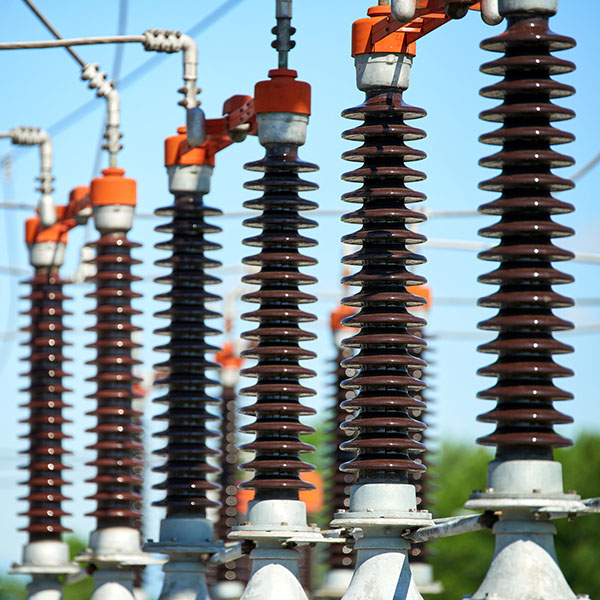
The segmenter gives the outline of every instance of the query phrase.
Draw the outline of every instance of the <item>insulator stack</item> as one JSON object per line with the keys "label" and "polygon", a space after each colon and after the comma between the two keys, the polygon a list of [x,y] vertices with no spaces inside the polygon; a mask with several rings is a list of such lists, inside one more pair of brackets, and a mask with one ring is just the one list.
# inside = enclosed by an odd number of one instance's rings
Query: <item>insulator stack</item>
{"label": "insulator stack", "polygon": [[170,269],[170,274],[156,279],[158,283],[169,285],[170,289],[155,298],[170,304],[168,309],[155,313],[157,317],[169,319],[170,323],[155,332],[170,339],[155,350],[169,354],[169,358],[155,367],[168,373],[156,383],[167,387],[167,392],[155,401],[167,405],[167,410],[155,418],[167,421],[167,427],[155,436],[166,438],[167,444],[156,453],[166,457],[166,462],[154,471],[165,474],[165,480],[153,487],[165,491],[165,498],[153,504],[166,508],[167,517],[183,517],[206,518],[206,508],[217,507],[218,503],[207,497],[209,491],[219,489],[218,485],[207,480],[210,475],[220,471],[207,460],[220,453],[207,445],[208,439],[219,435],[207,427],[207,421],[218,419],[207,408],[212,404],[218,404],[219,400],[208,393],[207,388],[218,386],[219,382],[207,376],[207,371],[218,369],[218,365],[206,357],[219,349],[206,341],[207,336],[219,334],[218,330],[207,325],[206,320],[218,318],[220,314],[208,308],[208,304],[221,298],[205,288],[221,281],[205,271],[220,265],[218,261],[207,257],[206,253],[221,248],[219,244],[206,239],[207,235],[219,232],[220,228],[206,222],[206,217],[219,215],[222,211],[205,206],[202,193],[187,192],[176,194],[172,205],[155,211],[157,216],[172,218],[168,224],[157,227],[156,231],[172,235],[168,241],[157,244],[156,248],[172,252],[168,258],[157,261],[157,265]]}
{"label": "insulator stack", "polygon": [[[331,457],[331,476],[328,491],[328,504],[331,512],[335,513],[349,508],[350,487],[354,482],[354,474],[340,471],[340,465],[351,459],[353,455],[339,447],[349,438],[341,427],[345,419],[345,412],[338,407],[346,400],[349,393],[342,388],[342,382],[348,377],[347,370],[340,363],[353,354],[349,349],[339,348],[334,362],[335,366],[333,372],[334,378],[335,400],[333,417],[330,421],[330,430],[332,450]],[[328,553],[327,564],[330,569],[354,569],[356,556],[346,544],[330,544],[327,549]]]}
{"label": "insulator stack", "polygon": [[92,279],[96,284],[96,290],[86,296],[96,299],[96,308],[87,312],[96,316],[96,325],[87,329],[96,332],[96,341],[87,346],[96,350],[96,358],[88,363],[97,366],[97,375],[87,380],[97,383],[97,391],[88,397],[97,399],[96,409],[87,414],[96,416],[97,425],[87,431],[97,434],[97,442],[87,448],[96,451],[96,459],[87,464],[96,468],[96,476],[88,481],[96,484],[96,493],[87,499],[96,500],[96,509],[88,515],[96,518],[98,531],[109,527],[127,527],[138,528],[141,517],[140,477],[135,471],[143,466],[137,457],[144,450],[139,441],[140,427],[134,422],[140,415],[132,406],[134,399],[139,396],[132,387],[141,380],[132,373],[133,367],[140,362],[132,357],[132,352],[140,345],[132,341],[132,334],[141,329],[131,323],[132,317],[140,312],[132,307],[132,300],[141,296],[131,290],[131,283],[141,279],[131,273],[131,266],[141,262],[131,257],[131,249],[141,246],[129,240],[124,233],[107,233],[95,242],[96,256],[92,261],[98,270]]}
{"label": "insulator stack", "polygon": [[254,422],[241,428],[244,432],[256,434],[256,438],[241,448],[256,453],[254,459],[242,465],[245,470],[254,471],[254,478],[239,485],[255,490],[255,500],[285,499],[298,500],[299,490],[313,489],[314,485],[302,481],[299,473],[313,470],[313,466],[301,460],[300,455],[315,449],[299,439],[302,434],[314,432],[313,428],[300,422],[300,416],[314,414],[314,410],[304,405],[300,399],[313,396],[315,392],[301,383],[301,379],[315,376],[313,371],[300,365],[300,361],[316,357],[315,353],[301,347],[301,342],[315,339],[316,335],[301,328],[301,323],[316,320],[315,316],[299,308],[301,304],[315,302],[316,297],[299,289],[305,285],[315,283],[315,278],[300,271],[301,267],[314,265],[316,260],[301,253],[301,248],[316,246],[316,241],[302,235],[298,230],[317,226],[315,222],[301,215],[302,211],[317,208],[316,203],[301,198],[298,193],[317,189],[316,185],[300,178],[299,174],[317,170],[318,166],[299,160],[296,145],[275,144],[267,146],[265,159],[246,164],[246,170],[264,172],[262,179],[246,183],[245,188],[264,192],[260,198],[245,202],[245,208],[262,211],[260,216],[247,219],[244,225],[262,230],[258,235],[244,240],[244,245],[261,248],[257,254],[244,259],[244,264],[260,268],[257,272],[244,276],[243,282],[260,286],[257,290],[244,295],[244,301],[259,304],[258,309],[243,315],[244,320],[258,322],[257,328],[242,335],[256,345],[242,353],[244,357],[258,360],[255,365],[242,371],[244,375],[257,378],[257,384],[242,390],[242,394],[256,397],[256,402],[240,411],[256,418]]}
{"label": "insulator stack", "polygon": [[[144,449],[145,445],[142,415],[143,415],[144,400],[140,397],[139,404],[134,401],[133,406],[137,413],[134,413],[133,422],[135,426],[139,428],[135,438],[141,449],[133,456],[139,462],[139,466],[133,468],[134,475],[139,478],[139,483],[134,485],[134,493],[138,495],[143,499],[144,497],[144,482],[145,456]],[[133,583],[134,590],[143,588],[145,581],[145,564],[133,567],[134,578]],[[140,531],[140,537],[144,540],[144,517],[143,519],[144,507],[141,501],[140,518],[135,521],[136,528]],[[146,396],[145,392],[140,388],[134,390],[141,392],[139,396]]]}
{"label": "insulator stack", "polygon": [[29,471],[29,479],[23,483],[29,487],[28,495],[20,499],[28,501],[28,510],[21,514],[28,517],[28,525],[20,530],[28,532],[30,542],[45,540],[60,540],[62,533],[72,531],[61,523],[62,517],[70,515],[62,509],[62,500],[69,500],[62,492],[62,487],[69,483],[63,479],[63,473],[68,467],[63,462],[63,456],[71,453],[63,447],[63,440],[72,437],[62,432],[62,425],[71,422],[62,416],[63,409],[71,407],[62,398],[63,394],[72,391],[63,386],[63,378],[71,375],[63,370],[63,362],[71,360],[63,355],[64,346],[69,345],[63,338],[63,332],[71,329],[63,325],[63,316],[70,314],[63,309],[63,301],[71,298],[63,294],[63,285],[68,282],[61,279],[57,269],[37,269],[33,278],[25,283],[31,284],[31,293],[23,298],[31,302],[31,308],[24,313],[31,318],[30,325],[23,330],[29,332],[29,341],[25,343],[30,349],[30,354],[22,360],[29,362],[30,370],[26,374],[30,381],[29,387],[20,391],[29,392],[29,402],[20,406],[29,409],[29,416],[20,422],[29,423],[29,432],[21,437],[28,439],[30,446],[21,453],[29,455],[29,463],[21,468]]}
{"label": "insulator stack", "polygon": [[[426,383],[427,388],[415,393],[413,397],[425,403],[426,409],[410,409],[409,413],[411,417],[423,421],[428,429],[424,431],[416,431],[411,434],[412,439],[423,444],[430,440],[431,414],[430,399],[427,393],[430,389],[431,372],[431,361],[425,357],[432,352],[429,345],[420,349],[414,348],[414,354],[427,362],[426,368],[418,368],[410,372],[412,376]],[[433,490],[431,483],[432,477],[430,468],[431,464],[429,458],[430,450],[421,454],[417,460],[426,467],[427,471],[419,473],[409,473],[409,480],[415,487],[417,499],[417,509],[431,511],[432,507],[431,496]],[[413,543],[408,553],[412,563],[421,562],[427,562],[430,551],[426,543]],[[425,340],[432,339],[422,331],[422,336]]]}
{"label": "insulator stack", "polygon": [[[222,394],[222,410],[221,431],[222,449],[221,453],[220,496],[220,507],[214,529],[215,539],[226,540],[233,526],[238,523],[237,498],[237,473],[239,461],[239,455],[237,445],[237,400],[235,387],[224,384]],[[219,565],[216,571],[216,581],[239,581],[245,584],[248,580],[249,574],[248,556],[244,555],[238,560]]]}
{"label": "insulator stack", "polygon": [[553,315],[553,309],[573,306],[573,300],[554,291],[551,286],[573,282],[573,277],[554,268],[552,262],[572,259],[573,253],[553,245],[553,239],[573,235],[572,229],[551,220],[553,215],[572,212],[573,206],[557,199],[551,194],[573,188],[573,182],[553,174],[552,169],[574,165],[573,159],[552,149],[552,145],[572,142],[574,136],[553,126],[553,122],[573,118],[573,111],[557,106],[551,100],[573,95],[574,88],[555,81],[550,76],[573,71],[573,63],[554,57],[551,52],[574,47],[574,39],[552,33],[545,17],[508,17],[507,31],[481,43],[483,49],[503,53],[502,57],[481,66],[482,73],[504,76],[502,81],[481,90],[481,96],[504,101],[501,105],[481,113],[481,119],[502,124],[499,129],[480,138],[483,143],[502,146],[500,151],[481,160],[480,165],[503,170],[500,174],[480,184],[480,189],[502,193],[499,198],[480,207],[480,213],[501,216],[500,222],[480,230],[480,236],[499,239],[499,245],[478,255],[484,260],[501,262],[497,269],[480,277],[481,282],[500,286],[498,291],[479,300],[479,305],[499,309],[497,314],[479,324],[479,328],[499,332],[496,339],[479,347],[480,352],[498,354],[496,363],[478,370],[481,375],[498,377],[494,386],[478,394],[479,398],[497,401],[495,408],[479,417],[480,421],[496,424],[496,431],[477,440],[479,444],[497,447],[497,459],[552,459],[554,447],[571,446],[571,441],[555,432],[554,425],[573,422],[571,418],[556,410],[552,402],[571,399],[572,395],[556,386],[552,378],[572,375],[572,371],[554,362],[552,355],[571,352],[572,347],[553,338],[553,332],[571,329],[572,323]]}
{"label": "insulator stack", "polygon": [[426,468],[413,458],[426,449],[423,444],[412,439],[411,433],[425,430],[424,423],[410,416],[410,411],[424,409],[425,404],[414,396],[425,387],[423,382],[410,375],[412,371],[426,364],[414,354],[426,344],[415,330],[425,325],[425,320],[410,313],[407,308],[422,306],[426,301],[407,290],[407,286],[422,285],[426,280],[407,268],[425,263],[425,258],[411,250],[409,246],[425,241],[424,236],[409,229],[407,225],[425,221],[425,215],[408,208],[408,204],[425,200],[424,194],[412,190],[406,184],[425,179],[425,174],[410,167],[407,163],[425,158],[425,154],[408,146],[405,142],[425,138],[425,132],[407,124],[406,121],[424,116],[425,110],[405,105],[401,91],[384,89],[368,90],[364,104],[343,112],[343,117],[364,121],[359,126],[345,132],[344,139],[363,142],[359,148],[345,152],[345,160],[362,162],[361,166],[343,176],[343,180],[362,184],[358,190],[343,194],[344,201],[361,204],[360,208],[344,216],[343,221],[362,226],[359,230],[343,238],[344,243],[361,246],[359,250],[343,259],[344,264],[360,267],[358,271],[342,280],[347,285],[360,286],[361,290],[342,301],[346,305],[361,310],[343,321],[346,326],[360,328],[357,333],[342,342],[346,347],[359,352],[343,362],[344,367],[356,369],[356,374],[342,384],[346,389],[355,390],[356,395],[342,403],[342,407],[354,415],[342,427],[355,432],[355,438],[343,444],[343,448],[355,453],[354,458],[342,465],[342,471],[356,474],[357,483],[408,483],[408,473],[420,473]]}

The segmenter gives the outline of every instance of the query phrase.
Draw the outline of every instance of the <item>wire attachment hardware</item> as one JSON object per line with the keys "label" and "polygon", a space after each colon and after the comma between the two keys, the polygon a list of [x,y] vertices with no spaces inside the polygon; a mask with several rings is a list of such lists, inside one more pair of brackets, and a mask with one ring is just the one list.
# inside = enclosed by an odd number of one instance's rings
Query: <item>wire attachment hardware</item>
{"label": "wire attachment hardware", "polygon": [[107,102],[106,126],[104,136],[107,141],[103,148],[109,152],[110,158],[110,166],[116,166],[117,162],[117,154],[123,147],[120,141],[122,135],[119,130],[120,124],[120,101],[119,94],[112,80],[107,80],[107,76],[105,72],[99,70],[99,65],[95,63],[87,63],[82,69],[81,79],[85,81],[89,81],[88,88],[96,90],[96,96],[105,98]]}

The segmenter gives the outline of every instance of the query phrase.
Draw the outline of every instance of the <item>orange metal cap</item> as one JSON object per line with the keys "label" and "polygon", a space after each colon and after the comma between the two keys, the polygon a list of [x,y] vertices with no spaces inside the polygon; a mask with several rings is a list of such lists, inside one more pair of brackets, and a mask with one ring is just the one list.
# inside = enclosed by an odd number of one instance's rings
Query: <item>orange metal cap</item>
{"label": "orange metal cap", "polygon": [[268,72],[270,80],[260,81],[255,86],[255,114],[279,112],[286,112],[311,115],[311,88],[308,83],[296,80],[297,72],[290,69],[275,69]]}
{"label": "orange metal cap", "polygon": [[205,145],[198,147],[193,147],[188,144],[186,134],[187,128],[184,126],[177,128],[178,135],[172,136],[165,139],[165,166],[184,165],[205,165],[214,166],[214,154],[210,153]]}
{"label": "orange metal cap", "polygon": [[406,46],[406,33],[401,30],[390,31],[383,37],[374,41],[373,36],[373,28],[382,21],[388,19],[391,15],[391,9],[390,5],[378,5],[368,9],[368,18],[359,19],[353,23],[352,30],[352,57],[362,54],[385,53],[403,53],[416,54],[416,44],[412,43]]}
{"label": "orange metal cap", "polygon": [[136,180],[124,177],[125,170],[117,167],[110,167],[102,171],[102,177],[94,178],[91,183],[90,192],[92,206],[121,205],[136,206]]}

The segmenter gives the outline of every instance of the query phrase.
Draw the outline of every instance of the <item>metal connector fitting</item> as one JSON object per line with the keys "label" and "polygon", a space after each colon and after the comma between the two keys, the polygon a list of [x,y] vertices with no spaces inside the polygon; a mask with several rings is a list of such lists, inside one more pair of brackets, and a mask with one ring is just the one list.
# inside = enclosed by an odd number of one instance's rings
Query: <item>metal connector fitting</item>
{"label": "metal connector fitting", "polygon": [[188,108],[186,111],[186,135],[189,145],[194,146],[201,146],[206,140],[205,112],[198,106],[194,108]]}
{"label": "metal connector fitting", "polygon": [[200,103],[197,97],[198,92],[197,81],[198,50],[195,42],[191,37],[176,30],[171,31],[165,30],[152,29],[144,32],[142,42],[146,51],[151,51],[171,53],[183,51],[183,72],[184,86],[179,90],[185,97],[178,103],[188,110],[196,108]]}
{"label": "metal connector fitting", "polygon": [[497,25],[503,20],[503,16],[499,13],[499,0],[481,0],[481,15],[484,22],[489,25]]}
{"label": "metal connector fitting", "polygon": [[93,213],[95,226],[98,231],[103,234],[110,233],[123,233],[128,231],[132,228],[135,208],[134,206],[115,204],[116,205],[93,206]]}
{"label": "metal connector fitting", "polygon": [[169,191],[173,194],[188,193],[194,193],[205,194],[209,193],[213,167],[206,165],[174,165],[167,167]]}
{"label": "metal connector fitting", "polygon": [[414,18],[416,11],[416,0],[391,0],[391,13],[394,19],[401,23],[406,23],[410,21]]}
{"label": "metal connector fitting", "polygon": [[550,16],[555,15],[558,9],[558,0],[498,0],[499,14],[504,17],[520,15],[529,15]]}
{"label": "metal connector fitting", "polygon": [[30,263],[33,267],[38,268],[61,267],[64,262],[66,248],[64,243],[58,243],[54,241],[47,241],[43,242],[37,242],[31,245],[29,249],[29,255]]}
{"label": "metal connector fitting", "polygon": [[306,140],[306,134],[309,117],[305,114],[281,112],[268,113],[258,114],[256,118],[258,126],[258,135],[261,145],[265,146],[279,144],[284,145],[289,144],[300,146],[304,144]]}
{"label": "metal connector fitting", "polygon": [[120,99],[118,91],[114,88],[114,81],[106,79],[106,73],[99,71],[99,65],[94,63],[88,63],[82,69],[81,79],[85,81],[89,81],[88,86],[91,89],[95,89],[97,97],[104,97],[107,102],[107,108],[106,127],[104,136],[107,142],[102,148],[108,150],[110,157],[111,166],[116,166],[116,157],[118,153],[122,148],[120,141],[122,136],[119,129],[120,125]]}
{"label": "metal connector fitting", "polygon": [[393,53],[375,53],[373,54],[360,54],[355,56],[356,82],[357,86],[360,90],[365,92],[382,88],[390,88],[398,90],[406,90],[409,86],[410,69],[412,65],[413,56],[407,54]]}
{"label": "metal connector fitting", "polygon": [[39,175],[36,179],[41,183],[37,189],[42,195],[39,201],[38,210],[42,227],[46,228],[55,224],[57,220],[56,209],[51,195],[54,190],[53,185],[52,167],[53,153],[51,137],[48,132],[38,127],[32,127],[18,126],[9,130],[7,134],[2,134],[0,137],[6,137],[10,138],[12,143],[16,145],[32,146],[37,144],[40,148],[40,171]]}

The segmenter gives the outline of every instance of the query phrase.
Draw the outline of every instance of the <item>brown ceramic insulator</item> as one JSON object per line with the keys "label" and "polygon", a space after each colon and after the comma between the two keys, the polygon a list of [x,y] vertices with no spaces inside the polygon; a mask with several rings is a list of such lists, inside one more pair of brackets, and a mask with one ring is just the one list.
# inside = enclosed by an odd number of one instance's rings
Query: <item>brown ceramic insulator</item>
{"label": "brown ceramic insulator", "polygon": [[170,270],[169,274],[155,280],[170,287],[167,291],[158,295],[155,299],[169,303],[169,307],[155,315],[169,320],[169,324],[155,332],[168,337],[167,343],[157,347],[156,351],[168,353],[167,360],[155,366],[167,374],[155,383],[166,387],[166,393],[155,401],[167,406],[167,410],[155,418],[166,422],[166,428],[155,436],[166,439],[166,445],[155,453],[167,458],[165,463],[154,470],[165,475],[165,480],[153,487],[165,491],[165,497],[153,505],[165,507],[167,517],[183,516],[205,518],[207,507],[217,507],[218,503],[206,496],[209,491],[216,490],[220,487],[207,479],[211,474],[220,472],[218,468],[209,463],[208,458],[220,453],[207,445],[208,439],[220,435],[207,427],[207,421],[218,419],[207,407],[220,401],[207,391],[220,384],[206,373],[220,367],[206,356],[216,353],[219,349],[207,342],[207,336],[218,335],[220,331],[207,325],[207,321],[221,316],[206,306],[221,298],[205,288],[220,282],[218,278],[207,273],[207,269],[219,266],[219,262],[206,256],[207,252],[219,249],[220,245],[206,239],[207,235],[220,232],[220,228],[206,222],[206,217],[219,215],[222,211],[205,206],[202,193],[177,194],[171,206],[158,209],[156,215],[172,219],[167,224],[157,227],[157,231],[171,236],[167,241],[157,244],[157,248],[171,253],[169,257],[155,263]]}
{"label": "brown ceramic insulator", "polygon": [[316,260],[302,253],[302,249],[316,245],[316,241],[300,234],[300,229],[315,227],[316,223],[301,215],[301,211],[317,208],[316,204],[300,197],[299,192],[314,190],[317,186],[300,178],[299,173],[318,170],[316,166],[298,159],[296,146],[275,146],[268,148],[264,159],[245,165],[248,170],[265,172],[261,179],[245,184],[246,189],[264,191],[260,198],[246,202],[245,207],[261,211],[260,216],[247,219],[244,225],[259,229],[259,234],[244,240],[245,245],[259,248],[258,253],[243,260],[244,264],[260,268],[257,272],[244,276],[243,282],[260,286],[243,297],[244,301],[258,304],[257,310],[242,315],[245,320],[257,322],[257,328],[242,335],[256,345],[242,353],[246,358],[258,360],[255,365],[242,371],[244,375],[257,378],[256,384],[241,390],[242,394],[255,397],[255,403],[240,411],[255,418],[254,422],[241,428],[243,432],[255,434],[255,439],[241,448],[255,453],[254,459],[242,465],[245,470],[254,471],[254,478],[239,485],[243,488],[255,489],[255,499],[298,499],[298,491],[315,488],[312,484],[302,481],[300,474],[315,468],[301,460],[301,454],[315,449],[301,440],[300,436],[315,429],[300,422],[300,417],[316,412],[302,403],[303,398],[313,396],[315,392],[301,383],[302,379],[315,376],[313,371],[300,365],[300,361],[312,358],[316,355],[300,346],[303,341],[313,340],[316,335],[301,328],[301,323],[313,321],[316,317],[300,308],[301,304],[314,302],[317,298],[299,288],[316,282],[315,278],[302,272],[301,267],[314,265]]}
{"label": "brown ceramic insulator", "polygon": [[[239,522],[237,507],[237,474],[239,462],[237,435],[237,399],[234,386],[224,385],[222,391],[221,450],[221,473],[219,478],[221,487],[220,494],[220,506],[214,528],[215,539],[225,540],[232,529]],[[249,565],[248,558],[245,554],[240,559],[219,565],[215,577],[216,581],[239,581],[246,584],[249,576]]]}
{"label": "brown ceramic insulator", "polygon": [[552,216],[573,211],[573,206],[553,197],[553,193],[571,189],[574,182],[554,174],[552,169],[574,165],[573,159],[554,150],[551,146],[572,141],[574,136],[555,127],[552,122],[573,118],[573,111],[556,105],[552,100],[574,94],[573,87],[552,80],[552,75],[573,71],[574,65],[550,53],[575,46],[574,40],[550,32],[547,17],[510,17],[505,33],[482,42],[482,49],[504,53],[501,57],[482,66],[483,73],[504,76],[503,80],[481,90],[484,97],[502,100],[503,104],[480,113],[481,119],[500,124],[500,128],[479,138],[483,143],[502,146],[498,152],[481,160],[481,166],[502,170],[500,174],[479,184],[481,189],[501,193],[500,197],[480,207],[480,212],[501,217],[498,222],[480,230],[480,235],[498,240],[498,245],[478,255],[484,260],[501,262],[499,268],[478,278],[481,282],[501,287],[478,302],[481,306],[497,308],[498,314],[478,324],[479,328],[499,332],[496,339],[479,347],[479,351],[499,355],[495,363],[479,370],[480,374],[497,378],[497,383],[477,396],[498,402],[494,409],[478,417],[480,421],[496,424],[496,431],[477,440],[479,444],[497,447],[497,458],[552,459],[554,447],[570,446],[572,442],[554,431],[554,425],[573,422],[571,418],[555,409],[552,402],[571,399],[572,395],[556,386],[553,379],[572,375],[572,371],[554,362],[553,355],[573,351],[569,345],[554,339],[553,332],[572,329],[571,323],[553,314],[553,309],[572,306],[573,300],[554,291],[552,285],[573,282],[573,277],[556,269],[551,262],[571,259],[574,254],[555,245],[553,239],[572,235],[572,229],[553,221]]}
{"label": "brown ceramic insulator", "polygon": [[[332,513],[349,509],[350,488],[354,481],[354,474],[340,471],[340,465],[352,459],[352,453],[344,450],[339,446],[348,440],[348,434],[340,427],[348,414],[339,407],[343,402],[355,394],[342,388],[342,383],[351,373],[340,364],[343,360],[353,355],[349,349],[339,348],[334,361],[335,367],[333,372],[334,378],[334,401],[332,418],[329,420],[331,441],[331,462],[329,483],[327,487],[327,500]],[[327,563],[329,569],[354,569],[356,557],[351,548],[344,544],[330,544],[326,547],[328,552]]]}
{"label": "brown ceramic insulator", "polygon": [[[134,521],[134,525],[140,532],[141,540],[145,539],[144,532],[144,521],[143,516],[145,512],[143,504],[144,492],[144,483],[145,455],[144,451],[145,443],[142,416],[142,411],[134,415],[133,422],[135,426],[140,428],[134,438],[140,447],[139,451],[134,454],[134,457],[140,464],[132,469],[134,474],[140,481],[134,485],[133,489],[135,494],[139,495],[142,499],[140,502],[140,517]],[[146,565],[141,565],[132,567],[134,578],[133,585],[135,590],[144,588],[146,579],[145,575]]]}
{"label": "brown ceramic insulator", "polygon": [[[428,387],[415,393],[415,398],[423,402],[427,406],[423,409],[411,409],[409,412],[412,417],[425,423],[428,428],[424,431],[416,431],[411,434],[412,439],[426,445],[431,441],[431,400],[428,393],[431,389],[431,369],[432,363],[427,355],[431,353],[430,341],[431,337],[421,330],[421,335],[428,342],[427,346],[420,349],[415,349],[415,355],[427,362],[427,367],[411,370],[412,376],[425,382]],[[415,459],[426,467],[427,471],[418,473],[409,473],[408,479],[415,487],[417,502],[417,510],[432,510],[432,494],[435,488],[432,484],[433,477],[430,469],[431,463],[429,459],[430,449],[421,454]],[[412,562],[426,562],[431,550],[426,543],[412,544],[408,553]]]}
{"label": "brown ceramic insulator", "polygon": [[356,391],[356,396],[342,403],[342,407],[354,415],[341,426],[355,433],[355,437],[343,444],[343,448],[355,453],[354,458],[341,466],[343,472],[355,472],[358,483],[376,482],[407,483],[408,473],[424,471],[424,467],[413,458],[426,447],[411,438],[411,433],[425,429],[424,423],[410,416],[410,411],[425,407],[414,395],[425,387],[423,382],[411,376],[410,371],[425,365],[413,352],[426,344],[416,332],[426,321],[410,313],[408,308],[422,305],[426,302],[406,288],[425,283],[425,278],[410,271],[409,267],[424,263],[426,259],[410,248],[424,241],[424,236],[409,229],[406,225],[425,221],[424,215],[409,208],[407,204],[424,200],[424,194],[412,190],[406,185],[425,179],[425,174],[409,166],[410,162],[423,159],[425,154],[408,146],[405,142],[425,138],[425,132],[410,125],[406,121],[424,116],[426,111],[405,105],[400,91],[377,90],[368,93],[364,104],[343,112],[344,117],[364,121],[360,125],[343,133],[345,139],[362,142],[360,147],[344,153],[343,159],[362,163],[354,170],[343,175],[343,180],[361,184],[360,188],[343,196],[345,201],[361,204],[359,208],[343,217],[343,221],[361,226],[359,230],[342,238],[345,243],[360,246],[359,250],[343,259],[344,264],[359,267],[358,271],[342,280],[344,284],[362,288],[357,293],[344,299],[343,304],[360,309],[357,313],[345,319],[343,324],[360,330],[343,342],[346,348],[356,349],[357,353],[343,362],[344,367],[356,369],[356,374],[344,382],[344,388]]}
{"label": "brown ceramic insulator", "polygon": [[31,284],[31,293],[23,298],[31,301],[30,309],[23,314],[30,315],[30,324],[22,330],[29,332],[29,340],[25,343],[30,349],[30,354],[23,359],[29,366],[29,371],[23,374],[29,378],[29,386],[21,391],[29,393],[29,401],[21,406],[28,409],[28,416],[20,422],[29,424],[29,432],[21,437],[29,440],[29,447],[20,453],[28,455],[29,463],[21,467],[28,471],[29,477],[22,483],[28,487],[28,494],[20,499],[28,502],[28,508],[22,515],[28,518],[28,525],[20,530],[28,532],[30,542],[45,540],[60,540],[62,533],[71,531],[62,524],[61,519],[69,514],[62,509],[62,500],[69,500],[63,493],[63,488],[68,482],[63,479],[63,473],[68,467],[63,462],[64,455],[71,453],[63,447],[63,440],[71,437],[62,431],[63,424],[71,422],[62,415],[63,409],[71,406],[63,401],[63,393],[72,391],[63,386],[63,378],[70,375],[63,370],[63,362],[70,360],[63,355],[63,348],[69,344],[63,339],[63,332],[70,329],[63,324],[63,316],[70,314],[63,309],[63,301],[70,298],[64,295],[62,289],[66,282],[59,277],[58,270],[36,269],[35,276],[25,283]]}
{"label": "brown ceramic insulator", "polygon": [[97,529],[117,526],[138,528],[141,517],[140,477],[139,472],[141,465],[139,458],[142,447],[139,441],[140,427],[136,421],[140,414],[132,406],[133,400],[140,396],[134,390],[134,385],[141,380],[133,375],[133,367],[141,362],[132,357],[132,351],[140,346],[132,340],[132,334],[141,329],[131,323],[132,316],[140,313],[131,306],[132,299],[141,296],[131,290],[131,283],[140,279],[131,273],[131,266],[141,262],[131,257],[131,249],[140,245],[127,239],[126,234],[106,234],[94,243],[96,257],[92,260],[98,270],[92,279],[96,284],[96,290],[86,296],[96,300],[96,307],[87,313],[96,316],[96,324],[87,330],[96,332],[96,341],[87,346],[96,350],[96,358],[88,363],[96,366],[96,376],[87,379],[96,383],[98,389],[88,397],[96,400],[96,408],[87,414],[96,416],[96,425],[87,431],[96,433],[96,443],[88,447],[96,452],[96,458],[87,464],[96,468],[96,476],[87,481],[96,484],[96,492],[87,498],[96,501],[96,509],[88,515],[96,518]]}

